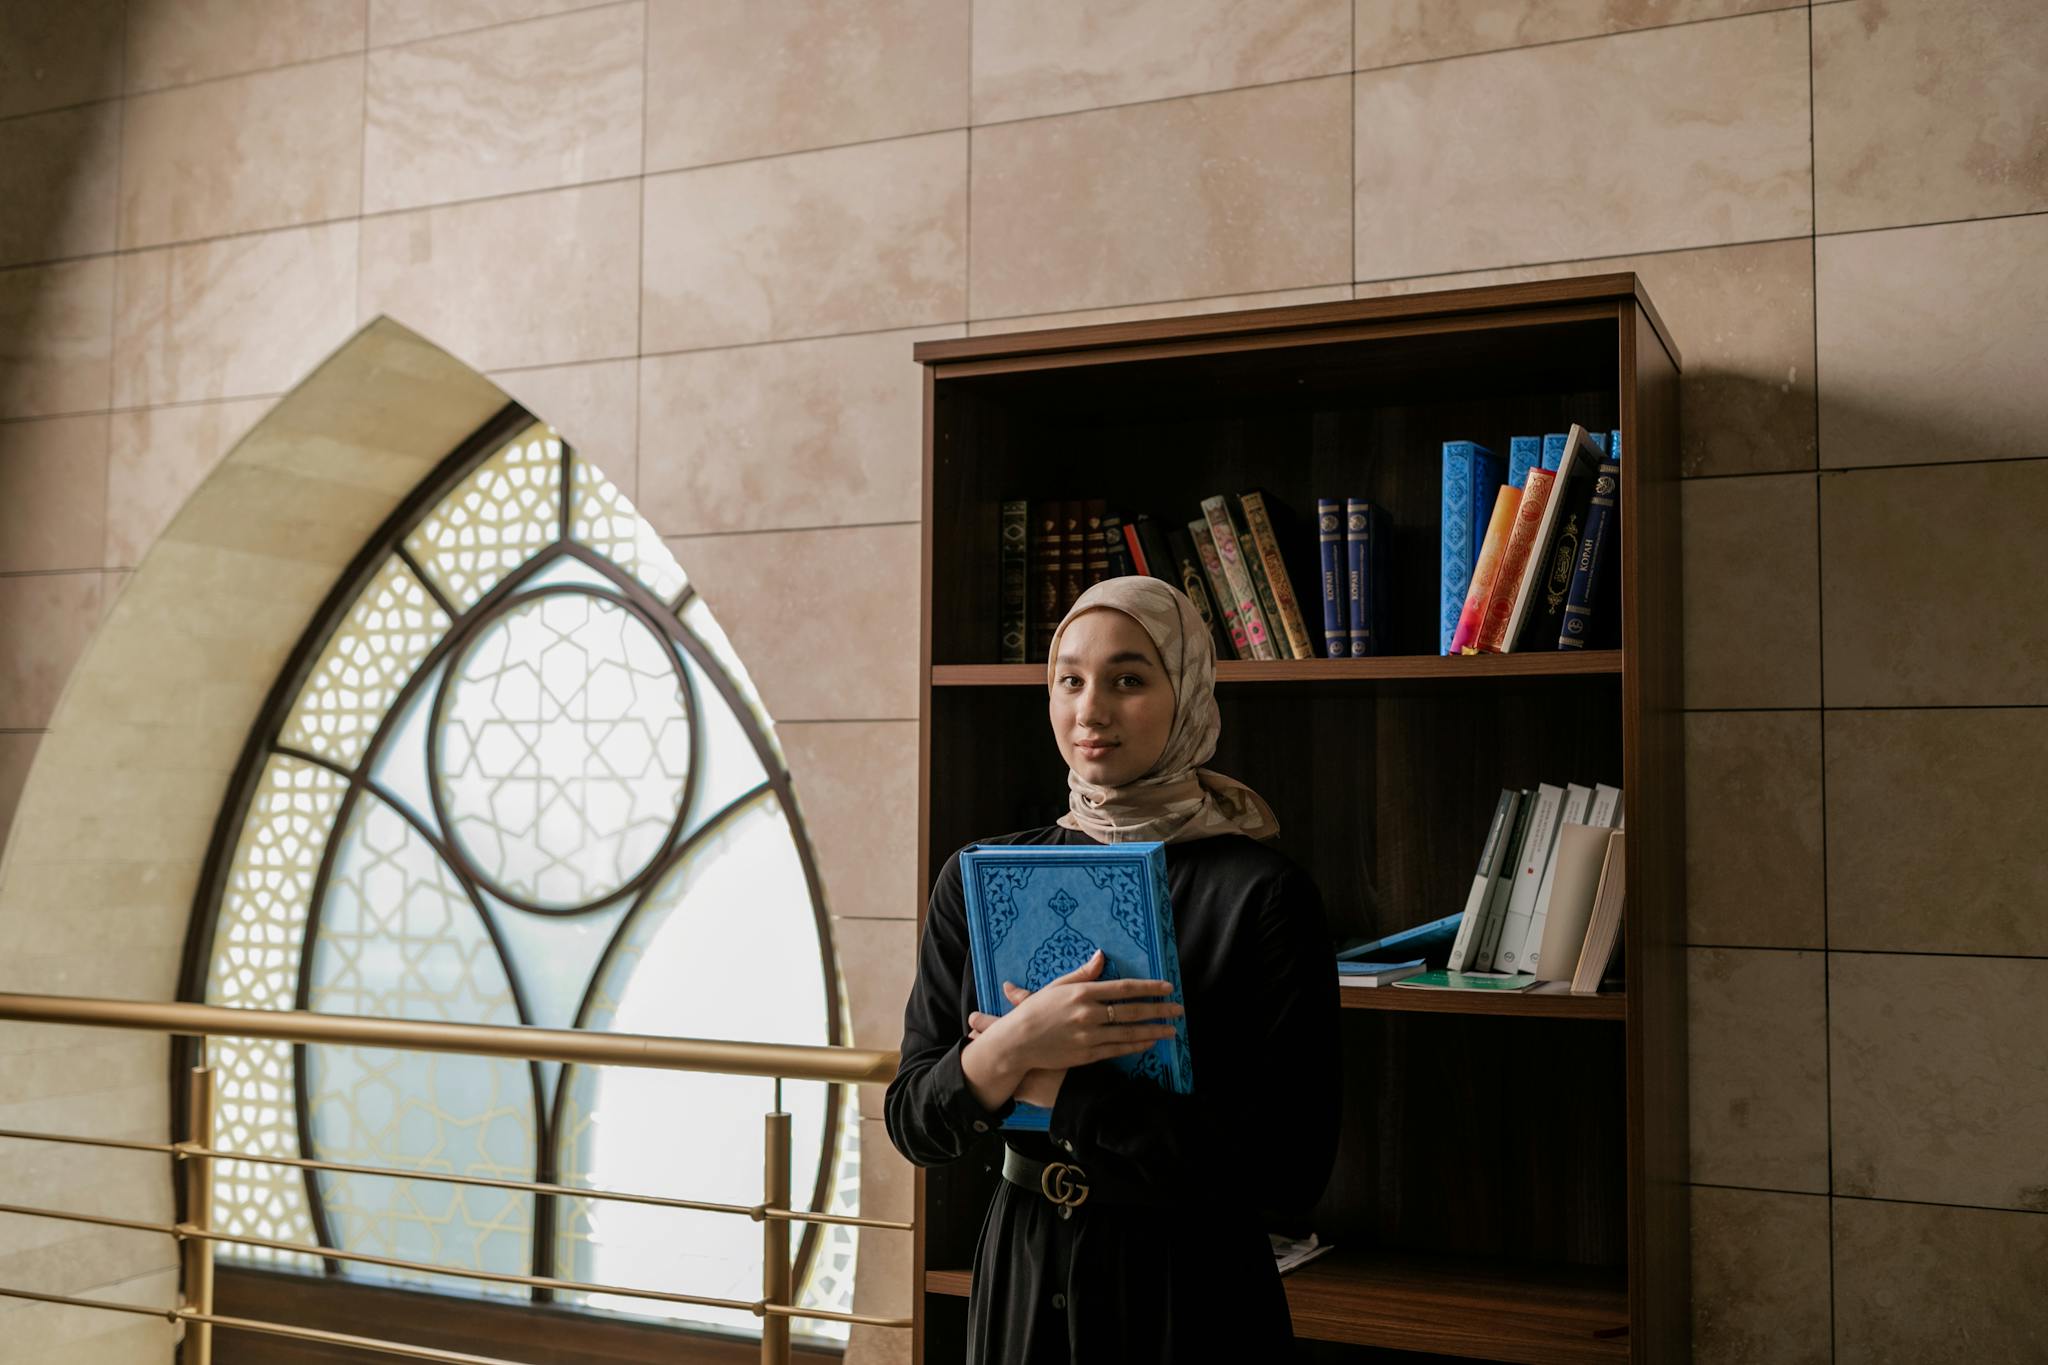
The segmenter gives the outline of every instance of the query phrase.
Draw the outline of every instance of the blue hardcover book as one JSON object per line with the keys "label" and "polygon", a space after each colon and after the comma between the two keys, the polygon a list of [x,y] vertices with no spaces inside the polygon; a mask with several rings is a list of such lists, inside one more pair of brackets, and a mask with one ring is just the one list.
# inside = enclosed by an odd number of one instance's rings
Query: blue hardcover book
{"label": "blue hardcover book", "polygon": [[1597,618],[1602,602],[1602,580],[1612,574],[1610,562],[1618,557],[1614,547],[1619,538],[1619,466],[1611,457],[1599,465],[1578,548],[1557,645],[1558,649],[1585,649],[1594,646],[1595,637],[1604,635]]}
{"label": "blue hardcover book", "polygon": [[1317,502],[1319,543],[1323,598],[1323,617],[1325,628],[1325,658],[1347,657],[1351,651],[1348,618],[1349,583],[1345,552],[1344,505],[1338,499],[1319,498]]}
{"label": "blue hardcover book", "polygon": [[1420,958],[1441,962],[1446,960],[1455,940],[1463,914],[1460,910],[1433,922],[1420,925],[1368,942],[1338,950],[1336,957],[1339,963],[1364,960],[1397,960]]}
{"label": "blue hardcover book", "polygon": [[1550,433],[1543,437],[1540,468],[1549,471],[1555,471],[1560,468],[1568,439],[1568,433]]}
{"label": "blue hardcover book", "polygon": [[1617,463],[1621,461],[1621,431],[1612,429],[1608,434],[1608,443],[1605,449],[1609,459]]}
{"label": "blue hardcover book", "polygon": [[1501,482],[1501,463],[1490,449],[1469,441],[1450,441],[1443,444],[1440,586],[1440,653],[1448,655],[1470,584],[1470,579]]}
{"label": "blue hardcover book", "polygon": [[1385,513],[1379,506],[1356,498],[1346,502],[1346,544],[1349,620],[1349,652],[1352,657],[1368,657],[1380,654],[1384,638],[1380,613],[1385,594],[1383,583],[1387,554],[1387,534]]}
{"label": "blue hardcover book", "polygon": [[[960,854],[972,967],[981,1011],[998,1017],[1012,1009],[1000,987],[1006,980],[1033,992],[1081,966],[1100,948],[1107,958],[1101,979],[1146,979],[1172,982],[1171,1002],[1184,1003],[1162,842],[1137,842],[1109,845],[977,845]],[[1176,1037],[1160,1040],[1146,1051],[1113,1060],[1118,1067],[1178,1093],[1193,1089],[1185,1016],[1175,1019]],[[1001,1125],[1004,1129],[1047,1130],[1051,1111],[1019,1101]]]}
{"label": "blue hardcover book", "polygon": [[1527,475],[1533,469],[1547,467],[1543,462],[1543,452],[1546,438],[1535,436],[1511,436],[1508,466],[1508,485],[1517,488],[1526,488]]}

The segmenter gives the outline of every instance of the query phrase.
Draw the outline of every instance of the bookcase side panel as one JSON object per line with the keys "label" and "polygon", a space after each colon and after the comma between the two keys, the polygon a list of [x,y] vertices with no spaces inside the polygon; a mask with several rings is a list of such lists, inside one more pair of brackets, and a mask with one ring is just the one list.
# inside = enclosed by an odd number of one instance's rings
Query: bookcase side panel
{"label": "bookcase side panel", "polygon": [[1677,1365],[1690,1359],[1690,1308],[1686,971],[1684,959],[1684,811],[1681,560],[1678,461],[1678,368],[1640,307],[1624,307],[1620,330],[1623,428],[1623,677],[1629,872],[1626,944],[1629,991],[1631,1290],[1635,1359],[1655,1365]]}

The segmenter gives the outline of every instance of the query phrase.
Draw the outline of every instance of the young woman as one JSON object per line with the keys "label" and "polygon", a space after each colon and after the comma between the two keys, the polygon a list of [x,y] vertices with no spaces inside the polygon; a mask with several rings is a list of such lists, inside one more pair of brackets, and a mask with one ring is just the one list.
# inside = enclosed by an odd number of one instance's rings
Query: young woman
{"label": "young woman", "polygon": [[1050,1133],[1007,1132],[1004,1171],[974,1255],[967,1358],[976,1365],[1285,1360],[1291,1352],[1291,1320],[1266,1236],[1266,1215],[1299,1215],[1319,1196],[1333,1161],[1338,1122],[1338,986],[1316,887],[1306,873],[1267,843],[1279,830],[1271,808],[1246,786],[1199,766],[1213,755],[1219,731],[1210,633],[1186,596],[1157,578],[1120,576],[1085,591],[1055,633],[1048,663],[1049,719],[1068,772],[1068,811],[1053,825],[982,842],[1056,845],[1165,840],[1194,1081],[1192,1094],[1168,1093],[1115,1067],[1109,1059],[1142,1051],[1172,1030],[1166,982],[1101,979],[1102,956],[1033,993],[1006,985],[1011,1011],[997,1018],[977,1010],[958,857],[949,858],[933,889],[886,1118],[891,1141],[911,1162],[930,1167],[963,1158],[1021,1100],[1050,1108]]}

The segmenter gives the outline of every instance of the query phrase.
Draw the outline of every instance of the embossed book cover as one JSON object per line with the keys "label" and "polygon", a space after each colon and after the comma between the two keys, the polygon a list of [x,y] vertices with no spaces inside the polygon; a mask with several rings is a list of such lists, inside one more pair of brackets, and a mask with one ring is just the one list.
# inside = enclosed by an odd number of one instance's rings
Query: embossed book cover
{"label": "embossed book cover", "polygon": [[[1012,1009],[1000,990],[1004,980],[1034,991],[1084,964],[1099,947],[1107,957],[1102,979],[1151,979],[1172,982],[1171,1001],[1184,1002],[1162,842],[1135,842],[1102,846],[978,845],[960,854],[974,979],[982,1012],[1001,1017]],[[1114,1065],[1167,1089],[1186,1094],[1193,1086],[1185,1016],[1175,1021],[1176,1037],[1160,1040],[1147,1051],[1116,1059]],[[1019,1102],[1002,1127],[1044,1132],[1051,1116],[1046,1108]]]}

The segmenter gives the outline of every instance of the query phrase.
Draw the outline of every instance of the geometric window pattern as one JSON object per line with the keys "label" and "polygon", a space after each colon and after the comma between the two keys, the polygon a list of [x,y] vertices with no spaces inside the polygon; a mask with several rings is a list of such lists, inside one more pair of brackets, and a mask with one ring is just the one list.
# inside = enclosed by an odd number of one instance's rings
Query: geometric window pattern
{"label": "geometric window pattern", "polygon": [[[207,923],[206,1001],[228,1006],[814,1044],[839,1043],[851,1032],[815,873],[774,726],[729,642],[664,545],[621,492],[543,424],[518,416],[435,477],[446,493],[379,532],[388,553],[300,646],[313,659],[301,688],[252,737],[261,771],[245,806],[221,812],[237,838]],[[413,1180],[407,1172],[454,1173],[750,1204],[760,1197],[762,1115],[775,1105],[772,1080],[220,1038],[213,1043],[219,1141],[234,1148],[378,1166],[387,1176],[220,1162],[214,1216],[222,1229],[307,1246],[305,1254],[223,1245],[219,1254],[247,1262],[467,1295],[527,1297],[528,1288],[319,1257],[320,1246],[368,1252],[436,1266],[538,1274],[743,1299],[759,1294],[760,1226],[743,1218]],[[858,1110],[851,1087],[785,1082],[798,1207],[858,1213]],[[800,1224],[794,1252],[801,1306],[851,1312],[856,1230]],[[753,1315],[599,1294],[580,1307],[758,1334]],[[798,1319],[798,1334],[844,1341],[845,1325]]]}

